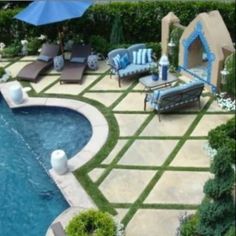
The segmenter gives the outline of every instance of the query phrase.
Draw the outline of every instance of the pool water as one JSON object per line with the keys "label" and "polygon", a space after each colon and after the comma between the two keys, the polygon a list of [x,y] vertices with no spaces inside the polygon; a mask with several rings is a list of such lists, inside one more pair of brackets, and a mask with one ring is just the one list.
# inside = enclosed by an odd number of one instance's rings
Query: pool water
{"label": "pool water", "polygon": [[0,197],[0,236],[44,236],[49,225],[57,216],[69,206],[58,189],[48,175],[47,171],[50,169],[50,155],[53,150],[58,149],[62,149],[67,153],[68,157],[75,155],[88,141],[92,134],[92,129],[88,120],[83,116],[73,111],[61,108],[34,107],[14,110],[9,109],[2,97],[0,95]]}

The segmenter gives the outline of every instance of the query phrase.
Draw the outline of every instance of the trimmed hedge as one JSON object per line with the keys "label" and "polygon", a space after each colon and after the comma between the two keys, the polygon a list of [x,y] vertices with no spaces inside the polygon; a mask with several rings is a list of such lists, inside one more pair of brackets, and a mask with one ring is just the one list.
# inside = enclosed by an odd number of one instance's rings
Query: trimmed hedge
{"label": "trimmed hedge", "polygon": [[234,25],[235,17],[235,3],[228,3],[208,1],[207,2],[189,1],[148,1],[146,2],[127,2],[95,5],[89,8],[87,12],[80,18],[58,24],[53,24],[45,26],[37,27],[32,26],[13,19],[13,16],[21,10],[19,9],[0,10],[0,29],[1,41],[8,43],[15,38],[25,39],[25,37],[38,36],[42,33],[47,34],[51,39],[55,39],[57,32],[57,26],[68,24],[71,31],[75,34],[79,34],[83,36],[85,41],[89,41],[89,38],[93,35],[99,35],[105,38],[109,43],[112,26],[112,22],[118,13],[121,17],[124,35],[124,43],[151,42],[159,42],[161,39],[161,19],[172,10],[180,19],[182,25],[188,25],[192,19],[193,20],[196,15],[202,12],[206,12],[217,9],[219,10],[228,28],[232,38],[235,42],[235,29]]}

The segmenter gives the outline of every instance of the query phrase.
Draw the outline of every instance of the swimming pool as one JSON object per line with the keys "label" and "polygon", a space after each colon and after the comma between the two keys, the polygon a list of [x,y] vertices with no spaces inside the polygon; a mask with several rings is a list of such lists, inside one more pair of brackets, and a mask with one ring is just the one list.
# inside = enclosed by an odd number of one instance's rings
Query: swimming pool
{"label": "swimming pool", "polygon": [[26,235],[29,236],[44,236],[49,225],[55,217],[68,207],[68,203],[64,199],[60,192],[48,175],[47,171],[50,167],[50,155],[52,151],[59,148],[64,150],[70,158],[82,149],[84,145],[88,142],[92,134],[92,129],[88,120],[83,116],[71,110],[60,108],[34,107],[21,109],[12,111],[6,104],[0,95],[0,177],[1,181],[0,188],[0,236]]}

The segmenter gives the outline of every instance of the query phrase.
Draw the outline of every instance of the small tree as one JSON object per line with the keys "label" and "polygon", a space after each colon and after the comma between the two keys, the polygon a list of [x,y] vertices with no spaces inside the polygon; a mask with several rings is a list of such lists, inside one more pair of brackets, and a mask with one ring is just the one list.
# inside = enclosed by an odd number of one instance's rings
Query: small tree
{"label": "small tree", "polygon": [[120,44],[124,42],[123,30],[121,18],[119,14],[118,13],[115,17],[112,27],[112,29],[110,37],[110,41],[111,45],[116,45]]}
{"label": "small tree", "polygon": [[234,219],[234,212],[235,214],[232,192],[234,181],[234,172],[231,166],[230,159],[230,154],[227,148],[223,147],[217,150],[218,151],[211,166],[211,172],[215,175],[214,179],[211,179],[207,181],[204,187],[204,193],[206,194],[206,198],[202,203],[199,208],[199,222],[197,228],[198,233],[205,236],[219,236],[223,235],[230,227],[233,223]]}

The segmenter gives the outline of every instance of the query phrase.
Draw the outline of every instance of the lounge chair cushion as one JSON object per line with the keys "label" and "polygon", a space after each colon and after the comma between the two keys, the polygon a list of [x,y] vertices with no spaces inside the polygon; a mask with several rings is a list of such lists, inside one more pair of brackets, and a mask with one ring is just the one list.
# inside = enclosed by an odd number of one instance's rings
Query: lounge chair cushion
{"label": "lounge chair cushion", "polygon": [[44,55],[39,55],[37,59],[38,60],[44,61],[47,62],[51,59],[51,57]]}
{"label": "lounge chair cushion", "polygon": [[81,57],[74,57],[73,58],[72,57],[70,61],[72,62],[83,63],[84,63],[86,59],[87,58]]}

